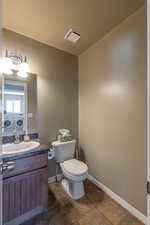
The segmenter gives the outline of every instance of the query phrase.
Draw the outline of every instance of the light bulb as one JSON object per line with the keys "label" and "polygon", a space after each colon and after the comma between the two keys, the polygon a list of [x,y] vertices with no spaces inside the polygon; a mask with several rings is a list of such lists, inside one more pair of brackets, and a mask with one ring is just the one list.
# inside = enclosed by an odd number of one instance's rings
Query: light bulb
{"label": "light bulb", "polygon": [[24,62],[22,62],[19,67],[19,71],[25,72],[29,72],[29,67],[28,63]]}
{"label": "light bulb", "polygon": [[7,57],[4,57],[4,58],[0,60],[0,72],[6,74],[6,75],[10,75],[13,74],[12,69],[13,65],[11,59]]}
{"label": "light bulb", "polygon": [[23,78],[29,77],[28,76],[27,72],[23,71],[18,70],[20,71],[16,74],[19,76]]}

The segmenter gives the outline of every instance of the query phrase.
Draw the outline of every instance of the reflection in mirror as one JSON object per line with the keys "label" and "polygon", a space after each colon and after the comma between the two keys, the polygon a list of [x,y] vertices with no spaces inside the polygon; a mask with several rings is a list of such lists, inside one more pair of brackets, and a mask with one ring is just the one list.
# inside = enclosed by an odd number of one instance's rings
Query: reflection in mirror
{"label": "reflection in mirror", "polygon": [[13,81],[9,80],[5,80],[4,85],[4,134],[10,134],[14,132],[20,132],[22,133],[27,130],[27,84],[23,82]]}
{"label": "reflection in mirror", "polygon": [[3,90],[3,136],[9,136],[14,134],[15,133],[21,134],[28,133],[32,133],[37,132],[36,118],[37,116],[37,84],[36,75],[34,74],[28,74],[30,75],[26,78],[21,78],[17,76],[13,75],[4,75]]}

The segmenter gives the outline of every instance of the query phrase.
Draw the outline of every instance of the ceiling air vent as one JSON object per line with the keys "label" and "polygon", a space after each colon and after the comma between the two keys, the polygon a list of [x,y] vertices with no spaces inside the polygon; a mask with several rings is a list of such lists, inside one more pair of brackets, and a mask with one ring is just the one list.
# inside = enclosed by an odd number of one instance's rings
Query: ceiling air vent
{"label": "ceiling air vent", "polygon": [[71,42],[76,43],[80,38],[80,34],[76,32],[75,32],[71,29],[69,29],[69,30],[65,36],[64,39],[65,39]]}

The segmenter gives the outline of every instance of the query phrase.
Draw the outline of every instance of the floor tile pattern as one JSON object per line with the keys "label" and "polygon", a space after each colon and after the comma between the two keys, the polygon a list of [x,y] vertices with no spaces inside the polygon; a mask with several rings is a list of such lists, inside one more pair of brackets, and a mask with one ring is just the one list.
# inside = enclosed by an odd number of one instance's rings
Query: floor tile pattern
{"label": "floor tile pattern", "polygon": [[102,191],[89,181],[86,179],[85,184],[86,195],[81,199],[77,201],[70,198],[65,192],[62,187],[60,183],[53,183],[49,184],[49,205],[48,212],[33,219],[21,225],[144,225],[131,215],[123,208],[119,205]]}

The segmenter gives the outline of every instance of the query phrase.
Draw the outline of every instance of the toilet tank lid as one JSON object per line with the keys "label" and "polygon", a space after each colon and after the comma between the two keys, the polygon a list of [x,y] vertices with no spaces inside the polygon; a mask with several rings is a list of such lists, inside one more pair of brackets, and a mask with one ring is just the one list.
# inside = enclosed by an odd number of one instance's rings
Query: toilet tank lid
{"label": "toilet tank lid", "polygon": [[65,145],[69,143],[76,143],[76,140],[71,140],[73,141],[64,142],[56,141],[52,142],[52,146],[55,146],[53,147],[58,146]]}
{"label": "toilet tank lid", "polygon": [[81,175],[87,172],[88,170],[88,168],[86,164],[79,160],[75,159],[69,159],[71,160],[67,160],[65,161],[61,164],[64,169],[68,172],[74,175]]}

